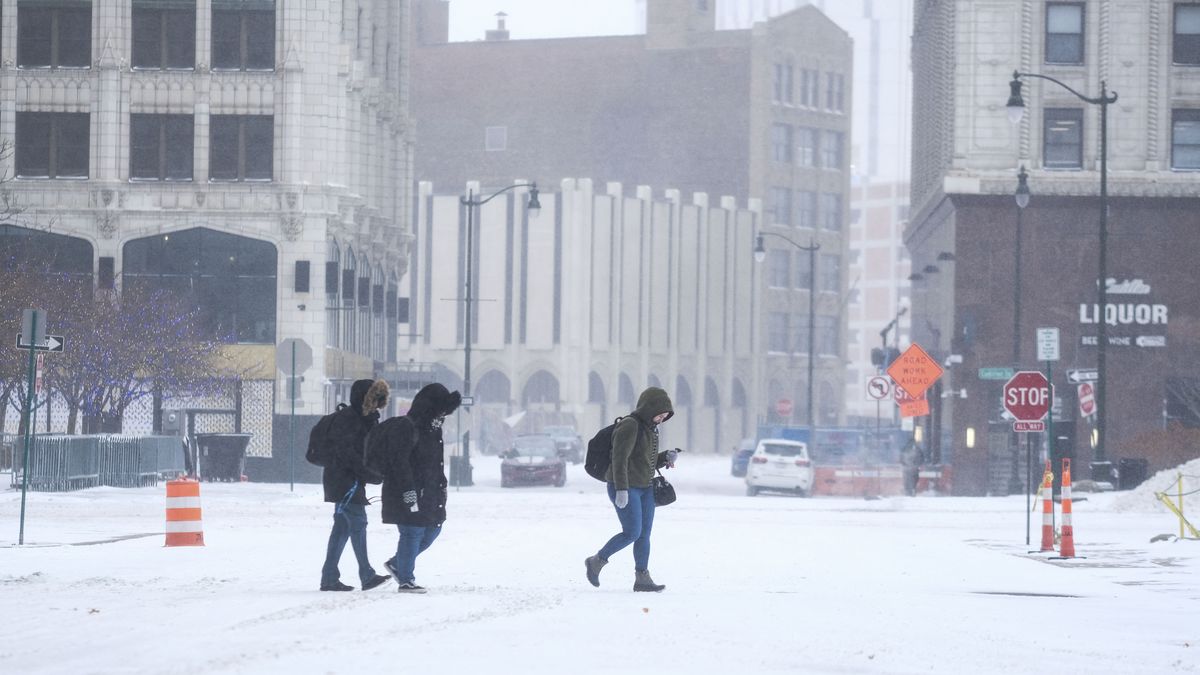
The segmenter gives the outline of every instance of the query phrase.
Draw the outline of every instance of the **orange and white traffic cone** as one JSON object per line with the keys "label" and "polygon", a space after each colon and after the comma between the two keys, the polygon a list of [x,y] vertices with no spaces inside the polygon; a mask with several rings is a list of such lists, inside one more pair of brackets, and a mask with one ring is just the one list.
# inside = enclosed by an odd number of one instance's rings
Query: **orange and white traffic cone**
{"label": "orange and white traffic cone", "polygon": [[166,546],[204,546],[201,511],[199,481],[182,478],[167,482],[166,503]]}
{"label": "orange and white traffic cone", "polygon": [[1061,537],[1059,553],[1060,558],[1075,558],[1075,551],[1073,539],[1072,510],[1071,487],[1070,459],[1064,458],[1062,462],[1061,509]]}
{"label": "orange and white traffic cone", "polygon": [[1054,552],[1054,535],[1052,485],[1053,477],[1051,466],[1051,462],[1047,459],[1042,485],[1043,509],[1042,538],[1040,552]]}

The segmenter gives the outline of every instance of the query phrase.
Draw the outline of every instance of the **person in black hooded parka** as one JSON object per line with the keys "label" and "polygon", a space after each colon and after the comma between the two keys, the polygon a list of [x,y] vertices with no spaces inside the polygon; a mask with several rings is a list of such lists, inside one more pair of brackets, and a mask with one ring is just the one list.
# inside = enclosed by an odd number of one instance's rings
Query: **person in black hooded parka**
{"label": "person in black hooded parka", "polygon": [[320,591],[349,591],[353,588],[341,582],[338,564],[348,539],[357,559],[359,575],[363,590],[371,590],[386,581],[389,577],[377,574],[368,559],[366,534],[367,518],[365,507],[369,504],[365,489],[365,483],[379,484],[381,477],[367,469],[364,460],[365,440],[370,430],[378,424],[379,410],[386,406],[389,392],[386,380],[361,379],[353,382],[349,407],[341,407],[336,413],[326,438],[333,449],[333,461],[324,468],[322,478],[325,502],[335,503],[334,524],[329,537],[325,562],[322,569]]}
{"label": "person in black hooded parka", "polygon": [[415,583],[415,559],[439,536],[446,517],[447,479],[445,472],[442,426],[445,417],[455,411],[461,403],[460,392],[450,392],[443,384],[436,383],[425,386],[416,394],[407,415],[388,419],[372,431],[368,439],[368,464],[383,476],[382,499],[382,522],[398,525],[399,535],[396,556],[384,564],[398,583],[400,592],[424,593],[425,589]]}

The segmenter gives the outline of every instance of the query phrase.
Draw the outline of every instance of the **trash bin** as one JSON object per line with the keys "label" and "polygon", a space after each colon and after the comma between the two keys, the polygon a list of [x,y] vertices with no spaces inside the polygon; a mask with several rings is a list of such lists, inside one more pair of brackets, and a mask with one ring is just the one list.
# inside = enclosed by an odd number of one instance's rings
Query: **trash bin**
{"label": "trash bin", "polygon": [[1114,467],[1111,461],[1095,461],[1090,463],[1091,475],[1091,479],[1096,482],[1102,482],[1111,484],[1115,486],[1116,482],[1113,472]]}
{"label": "trash bin", "polygon": [[472,476],[472,468],[467,457],[452,455],[450,459],[449,484],[453,486],[464,486],[469,487],[473,485]]}
{"label": "trash bin", "polygon": [[207,481],[240,481],[244,472],[245,452],[252,435],[244,433],[210,433],[194,435],[197,448],[199,474],[201,479]]}
{"label": "trash bin", "polygon": [[1124,490],[1135,488],[1147,479],[1149,465],[1148,460],[1140,458],[1121,458],[1118,465],[1119,481],[1119,489]]}

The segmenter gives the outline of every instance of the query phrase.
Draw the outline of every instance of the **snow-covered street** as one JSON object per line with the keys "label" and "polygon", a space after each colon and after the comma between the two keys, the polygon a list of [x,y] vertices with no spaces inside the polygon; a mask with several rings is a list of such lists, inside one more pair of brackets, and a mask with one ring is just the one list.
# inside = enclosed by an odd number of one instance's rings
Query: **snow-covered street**
{"label": "snow-covered street", "polygon": [[[657,513],[650,570],[668,589],[662,594],[634,594],[630,548],[616,555],[594,590],[583,578],[583,560],[619,528],[602,488],[573,465],[566,488],[500,489],[498,459],[475,458],[476,487],[451,492],[445,533],[417,563],[417,581],[431,589],[427,596],[397,595],[393,581],[371,592],[322,593],[317,590],[331,510],[313,485],[202,484],[205,548],[163,547],[164,488],[99,488],[76,493],[29,493],[25,547],[16,547],[20,492],[0,492],[0,613],[6,621],[0,648],[0,672],[9,673],[797,673],[1137,673],[1200,672],[1200,541],[1149,543],[1155,534],[1177,532],[1177,521],[1145,491],[1076,496],[1075,525],[1078,559],[1053,562],[1025,552],[1025,497],[985,498],[914,497],[881,499],[745,497],[742,481],[728,476],[728,458],[688,457],[670,474],[681,498]],[[379,522],[378,506],[370,507],[370,551],[379,571],[397,541],[395,529]],[[345,551],[342,580],[356,584],[352,552]]]}

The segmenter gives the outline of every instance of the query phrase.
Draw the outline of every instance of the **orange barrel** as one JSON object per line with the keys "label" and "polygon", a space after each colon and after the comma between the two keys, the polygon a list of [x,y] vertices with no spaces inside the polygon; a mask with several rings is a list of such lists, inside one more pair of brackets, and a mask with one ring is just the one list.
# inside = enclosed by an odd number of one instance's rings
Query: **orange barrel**
{"label": "orange barrel", "polygon": [[1043,509],[1042,538],[1040,552],[1054,552],[1054,534],[1052,488],[1053,475],[1050,461],[1047,459],[1042,485]]}
{"label": "orange barrel", "polygon": [[166,482],[166,546],[204,546],[202,525],[199,481],[182,478]]}
{"label": "orange barrel", "polygon": [[1064,558],[1075,558],[1075,551],[1073,539],[1072,509],[1070,459],[1064,458],[1062,462],[1061,509],[1062,516],[1060,549],[1059,555]]}

